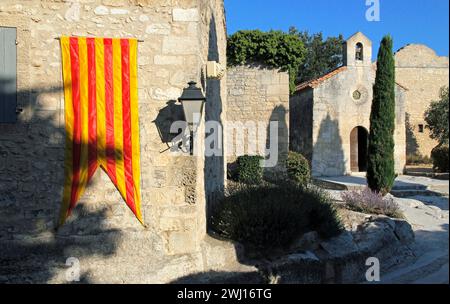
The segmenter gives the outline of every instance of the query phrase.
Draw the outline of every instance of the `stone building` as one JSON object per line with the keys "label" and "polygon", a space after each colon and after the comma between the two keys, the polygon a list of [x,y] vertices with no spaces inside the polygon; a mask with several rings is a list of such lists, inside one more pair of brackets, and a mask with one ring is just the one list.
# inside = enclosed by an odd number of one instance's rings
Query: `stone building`
{"label": "stone building", "polygon": [[[228,108],[226,113],[228,130],[227,135],[227,159],[228,163],[233,163],[237,157],[245,154],[266,156],[265,158],[271,160],[266,169],[266,173],[275,173],[283,170],[289,147],[289,76],[287,72],[282,72],[277,69],[272,69],[261,66],[238,66],[227,69],[227,86],[228,90],[227,99]],[[272,126],[272,135],[277,136],[277,142],[270,140],[270,121],[274,121],[278,124]],[[277,155],[269,152],[277,150]]]}
{"label": "stone building", "polygon": [[406,92],[406,117],[407,139],[406,150],[407,148],[407,155],[413,155],[430,156],[432,150],[438,143],[430,138],[429,130],[425,127],[424,114],[431,102],[439,100],[440,89],[444,86],[449,86],[449,58],[437,55],[435,51],[424,45],[412,44],[404,47],[397,51],[395,55],[396,63],[396,77],[397,81],[408,88]]}
{"label": "stone building", "polygon": [[[375,79],[375,67],[371,60],[372,56],[372,42],[359,31],[345,42],[342,66],[319,78],[298,85],[296,93],[290,100],[290,146],[292,150],[303,153],[310,160],[314,176],[336,176],[367,171],[367,158],[368,132],[370,128],[370,121],[371,103],[373,94],[372,89]],[[403,173],[406,158],[405,147],[406,142],[405,117],[405,94],[408,89],[397,83],[396,90],[396,126],[394,138],[395,142],[395,171],[399,174]]]}
{"label": "stone building", "polygon": [[[180,119],[180,105],[175,103],[187,82],[193,80],[202,86],[207,98],[204,119],[214,119],[223,123],[226,112],[226,77],[219,79],[207,79],[205,68],[208,60],[226,64],[226,30],[223,1],[219,0],[39,0],[33,1],[1,0],[0,5],[0,25],[2,49],[0,61],[13,63],[0,79],[3,100],[18,102],[2,109],[0,130],[0,282],[65,282],[66,258],[73,257],[78,259],[82,280],[90,282],[129,283],[151,283],[166,282],[188,274],[206,270],[228,261],[220,258],[226,250],[214,251],[205,240],[207,200],[223,189],[225,175],[225,159],[221,158],[205,160],[203,154],[197,157],[170,153],[170,121]],[[138,47],[139,112],[140,120],[142,195],[142,211],[148,228],[144,229],[134,217],[107,176],[99,169],[69,221],[54,234],[54,229],[60,206],[63,186],[64,140],[64,101],[62,89],[61,50],[57,38],[63,35],[109,37],[134,37],[142,40]]]}

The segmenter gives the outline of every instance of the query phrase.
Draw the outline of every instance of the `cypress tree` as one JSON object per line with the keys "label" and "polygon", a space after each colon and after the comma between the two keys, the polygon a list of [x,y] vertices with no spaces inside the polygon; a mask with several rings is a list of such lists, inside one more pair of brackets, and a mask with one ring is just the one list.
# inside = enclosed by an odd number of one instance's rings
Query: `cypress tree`
{"label": "cypress tree", "polygon": [[382,40],[378,55],[376,77],[373,89],[373,99],[370,118],[370,128],[368,154],[368,160],[367,181],[369,186],[372,191],[379,192],[384,195],[390,192],[393,186],[396,177],[395,173],[394,156],[394,142],[395,120],[395,62],[392,49],[393,43],[391,36],[387,35]]}

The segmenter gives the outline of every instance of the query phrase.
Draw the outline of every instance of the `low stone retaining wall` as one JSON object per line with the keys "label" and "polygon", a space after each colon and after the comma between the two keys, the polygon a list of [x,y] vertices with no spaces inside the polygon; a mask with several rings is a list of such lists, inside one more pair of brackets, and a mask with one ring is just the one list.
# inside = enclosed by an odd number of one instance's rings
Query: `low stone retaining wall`
{"label": "low stone retaining wall", "polygon": [[[176,280],[177,283],[259,283],[292,284],[362,283],[366,281],[366,272],[371,265],[366,266],[367,258],[376,257],[380,262],[382,284],[382,275],[395,265],[406,260],[414,258],[409,245],[414,242],[414,233],[409,223],[405,221],[381,216],[372,216],[346,210],[343,219],[347,229],[339,236],[326,241],[320,240],[315,232],[306,234],[296,241],[292,247],[291,253],[271,260],[261,261],[251,261],[246,259],[242,253],[236,255],[241,266],[236,267],[236,261],[229,260],[234,266],[221,265],[221,267],[214,267],[211,271],[195,274]],[[216,254],[221,251],[215,250]]]}

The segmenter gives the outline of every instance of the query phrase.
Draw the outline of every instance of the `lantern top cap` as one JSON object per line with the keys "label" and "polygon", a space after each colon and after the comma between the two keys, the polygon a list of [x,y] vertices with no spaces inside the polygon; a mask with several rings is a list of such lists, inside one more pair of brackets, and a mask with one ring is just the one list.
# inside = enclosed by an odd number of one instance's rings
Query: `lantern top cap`
{"label": "lantern top cap", "polygon": [[194,81],[190,81],[188,84],[189,86],[183,90],[182,96],[180,96],[178,100],[181,102],[181,101],[188,100],[194,100],[205,101],[206,99],[202,92],[202,90],[195,85],[198,84]]}

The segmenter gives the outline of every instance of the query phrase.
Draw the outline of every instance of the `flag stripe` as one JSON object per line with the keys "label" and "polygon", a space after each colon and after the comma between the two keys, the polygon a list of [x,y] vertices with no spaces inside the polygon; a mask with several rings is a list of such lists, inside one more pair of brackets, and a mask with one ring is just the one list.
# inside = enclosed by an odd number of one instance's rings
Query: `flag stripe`
{"label": "flag stripe", "polygon": [[66,138],[65,143],[66,147],[65,156],[65,179],[63,197],[63,203],[60,214],[59,225],[64,224],[70,204],[71,198],[73,175],[73,133],[74,127],[73,122],[74,118],[72,96],[72,90],[70,48],[70,41],[68,37],[61,37],[62,61],[64,89],[65,107],[65,126]]}
{"label": "flag stripe", "polygon": [[105,171],[107,171],[105,150],[106,148],[106,129],[105,106],[105,68],[104,47],[103,38],[95,38],[95,44],[96,78],[96,91],[97,113],[97,156],[99,165],[102,166]]}
{"label": "flag stripe", "polygon": [[73,99],[72,97],[73,105],[74,116],[73,149],[73,177],[71,193],[71,197],[70,206],[68,211],[68,215],[70,215],[72,210],[75,206],[77,200],[76,198],[79,185],[80,171],[81,140],[81,124],[80,101],[80,82],[79,59],[79,51],[78,38],[70,37],[70,48],[71,70],[72,85]]}
{"label": "flag stripe", "polygon": [[126,201],[126,194],[124,170],[124,160],[123,137],[123,129],[122,98],[122,89],[121,52],[120,39],[113,38],[112,42],[113,46],[113,70],[114,114],[114,128],[116,172],[116,177],[117,179],[116,186]]}
{"label": "flag stripe", "polygon": [[80,37],[78,39],[79,47],[80,89],[80,104],[81,124],[81,128],[80,171],[79,185],[77,190],[76,201],[82,196],[86,188],[88,181],[88,174],[89,134],[89,93],[88,86],[88,59],[86,38]]}
{"label": "flag stripe", "polygon": [[134,194],[136,209],[136,216],[143,225],[143,221],[141,212],[140,171],[140,146],[139,127],[138,104],[138,94],[137,71],[137,39],[129,39],[130,51],[130,107],[132,142],[132,166],[133,174]]}
{"label": "flag stripe", "polygon": [[121,42],[122,66],[122,103],[123,125],[123,138],[124,160],[125,177],[126,195],[126,200],[133,213],[136,213],[134,194],[132,162],[132,148],[130,106],[130,82],[129,45],[129,41],[126,39],[122,39]]}
{"label": "flag stripe", "polygon": [[115,157],[114,122],[114,114],[115,110],[114,105],[113,76],[113,56],[112,39],[105,38],[104,41],[105,74],[105,107],[106,129],[105,133],[106,137],[106,143],[105,152],[106,158],[107,172],[112,181],[115,185],[117,184],[116,173]]}
{"label": "flag stripe", "polygon": [[88,109],[89,131],[88,160],[88,167],[89,165],[88,174],[88,180],[90,180],[93,175],[98,167],[97,156],[97,101],[96,94],[97,96],[96,83],[96,55],[95,48],[96,50],[95,42],[95,38],[87,38],[88,68],[88,75],[89,105]]}

